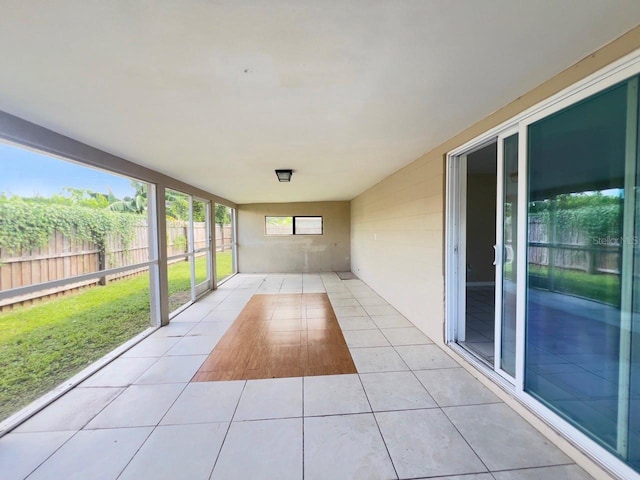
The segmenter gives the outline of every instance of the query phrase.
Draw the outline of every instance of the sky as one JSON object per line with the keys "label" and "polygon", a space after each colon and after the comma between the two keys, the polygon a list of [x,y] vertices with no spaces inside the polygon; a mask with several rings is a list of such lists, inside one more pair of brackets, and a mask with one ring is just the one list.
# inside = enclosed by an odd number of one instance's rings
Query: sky
{"label": "sky", "polygon": [[101,193],[107,193],[109,187],[116,197],[133,196],[134,190],[130,184],[130,179],[66,161],[40,153],[0,142],[0,194],[4,193],[8,196],[15,195],[25,197],[42,196],[47,197],[53,194],[62,194],[64,187],[72,187],[80,189],[87,189]]}

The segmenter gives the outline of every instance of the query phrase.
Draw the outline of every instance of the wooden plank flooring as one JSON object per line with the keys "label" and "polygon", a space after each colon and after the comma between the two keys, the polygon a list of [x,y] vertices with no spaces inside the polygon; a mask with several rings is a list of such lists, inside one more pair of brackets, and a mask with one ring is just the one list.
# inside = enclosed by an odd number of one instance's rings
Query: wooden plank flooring
{"label": "wooden plank flooring", "polygon": [[327,295],[323,293],[306,294],[254,295],[195,375],[191,381],[209,381],[255,379],[356,373],[356,369]]}

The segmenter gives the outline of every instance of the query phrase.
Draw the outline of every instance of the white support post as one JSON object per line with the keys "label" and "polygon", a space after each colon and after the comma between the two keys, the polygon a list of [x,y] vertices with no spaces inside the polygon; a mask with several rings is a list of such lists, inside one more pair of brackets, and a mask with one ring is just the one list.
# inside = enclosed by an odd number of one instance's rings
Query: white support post
{"label": "white support post", "polygon": [[150,224],[154,227],[149,229],[149,244],[153,255],[157,262],[150,277],[151,293],[152,297],[151,302],[152,308],[152,316],[159,325],[163,326],[169,324],[169,303],[167,261],[167,240],[165,194],[165,189],[164,185],[158,185],[150,189],[151,198],[148,198],[148,205]]}
{"label": "white support post", "polygon": [[188,238],[189,236],[188,245],[188,249],[190,269],[191,283],[191,301],[195,303],[196,297],[196,284],[195,261],[195,242],[194,227],[193,204],[194,201],[193,196],[189,195],[188,197],[189,201],[189,219]]}

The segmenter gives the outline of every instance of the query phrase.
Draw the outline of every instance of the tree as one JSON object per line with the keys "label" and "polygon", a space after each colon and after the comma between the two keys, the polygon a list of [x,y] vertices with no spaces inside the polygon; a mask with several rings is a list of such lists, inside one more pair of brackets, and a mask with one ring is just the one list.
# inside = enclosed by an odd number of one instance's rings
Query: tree
{"label": "tree", "polygon": [[133,213],[138,214],[146,213],[148,200],[147,195],[147,184],[133,180],[132,180],[131,185],[135,191],[134,197],[125,197],[121,200],[117,199],[109,188],[109,197],[110,203],[106,208],[113,211]]}
{"label": "tree", "polygon": [[215,204],[215,223],[220,225],[220,230],[222,237],[222,243],[221,247],[223,252],[225,250],[224,237],[224,225],[228,225],[231,223],[230,212],[230,208],[220,204]]}
{"label": "tree", "polygon": [[178,221],[189,221],[189,197],[182,193],[170,190],[166,190],[165,198],[166,206],[166,217],[171,220]]}
{"label": "tree", "polygon": [[205,222],[206,212],[205,202],[197,201],[194,200],[192,204],[193,206],[193,222]]}

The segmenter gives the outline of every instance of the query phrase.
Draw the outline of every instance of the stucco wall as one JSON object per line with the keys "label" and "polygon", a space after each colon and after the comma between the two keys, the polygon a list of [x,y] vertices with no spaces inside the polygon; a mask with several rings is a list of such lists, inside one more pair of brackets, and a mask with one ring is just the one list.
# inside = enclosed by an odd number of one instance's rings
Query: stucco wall
{"label": "stucco wall", "polygon": [[[269,204],[252,204],[238,205],[238,270],[243,273],[263,272],[268,273],[279,272],[290,273],[336,271],[350,271],[350,203],[345,201],[341,202],[277,203]],[[265,235],[265,216],[323,216],[323,235],[305,235],[271,236]]]}

